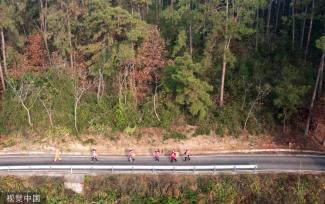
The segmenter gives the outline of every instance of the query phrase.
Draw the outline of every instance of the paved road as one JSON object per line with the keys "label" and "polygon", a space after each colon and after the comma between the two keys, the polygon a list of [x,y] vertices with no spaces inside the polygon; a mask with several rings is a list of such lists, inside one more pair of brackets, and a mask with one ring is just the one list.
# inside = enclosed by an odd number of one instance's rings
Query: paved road
{"label": "paved road", "polygon": [[[325,155],[297,154],[279,154],[270,153],[266,154],[235,154],[231,155],[227,154],[223,155],[212,155],[192,156],[191,162],[183,162],[181,157],[178,158],[178,162],[170,163],[167,157],[162,157],[160,162],[154,162],[152,156],[140,156],[136,157],[136,161],[131,164],[134,165],[175,165],[179,166],[192,165],[198,166],[203,165],[258,165],[258,171],[295,171],[299,170],[308,171],[321,171],[325,172]],[[37,157],[34,155],[0,155],[0,166],[31,165],[109,165],[130,165],[126,156],[98,156],[99,161],[95,162],[90,161],[90,156],[74,156],[62,155],[62,160],[55,163],[53,161],[53,155],[41,155]]]}

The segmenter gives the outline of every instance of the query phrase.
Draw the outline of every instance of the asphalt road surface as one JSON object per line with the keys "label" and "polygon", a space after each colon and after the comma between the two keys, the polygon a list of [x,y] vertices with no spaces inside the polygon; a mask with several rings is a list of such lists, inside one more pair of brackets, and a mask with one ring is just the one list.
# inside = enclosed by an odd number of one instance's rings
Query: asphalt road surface
{"label": "asphalt road surface", "polygon": [[162,156],[160,162],[155,162],[152,156],[135,156],[136,160],[132,163],[129,163],[126,156],[109,156],[99,155],[97,163],[90,160],[90,156],[81,156],[61,155],[62,160],[57,162],[53,162],[54,155],[0,155],[0,166],[34,165],[131,165],[164,165],[183,166],[190,165],[194,166],[207,165],[258,165],[258,171],[320,171],[325,172],[325,154],[321,155],[313,154],[283,154],[269,153],[267,154],[234,154],[212,155],[208,155],[192,156],[190,162],[184,162],[182,156],[178,157],[178,161],[171,163],[168,156]]}

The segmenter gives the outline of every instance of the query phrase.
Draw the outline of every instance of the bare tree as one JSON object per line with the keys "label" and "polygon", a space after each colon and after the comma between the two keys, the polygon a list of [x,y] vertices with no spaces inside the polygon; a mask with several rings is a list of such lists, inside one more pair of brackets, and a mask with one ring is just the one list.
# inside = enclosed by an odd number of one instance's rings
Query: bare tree
{"label": "bare tree", "polygon": [[[10,81],[7,81],[7,83],[11,88],[13,92],[22,106],[25,110],[27,114],[28,120],[29,125],[32,127],[33,125],[30,111],[34,106],[42,90],[43,89],[35,87],[32,83],[28,82],[27,83],[23,81],[21,83],[18,90]],[[32,99],[31,98],[31,103],[29,106],[27,98],[32,97],[34,98]]]}
{"label": "bare tree", "polygon": [[78,123],[78,117],[77,113],[78,107],[80,103],[82,97],[86,91],[87,90],[90,88],[91,84],[82,83],[81,87],[77,81],[75,81],[74,86],[74,123],[75,129],[77,133],[78,134],[79,134]]}
{"label": "bare tree", "polygon": [[248,131],[247,130],[247,124],[255,107],[258,102],[259,101],[265,97],[269,92],[269,87],[261,88],[259,85],[258,90],[258,94],[254,101],[251,103],[247,116],[245,120],[244,127],[244,132]]}
{"label": "bare tree", "polygon": [[53,128],[53,123],[52,114],[53,112],[52,105],[51,103],[47,103],[47,101],[40,98],[39,99],[43,106],[44,107],[49,119],[50,123],[50,124]]}

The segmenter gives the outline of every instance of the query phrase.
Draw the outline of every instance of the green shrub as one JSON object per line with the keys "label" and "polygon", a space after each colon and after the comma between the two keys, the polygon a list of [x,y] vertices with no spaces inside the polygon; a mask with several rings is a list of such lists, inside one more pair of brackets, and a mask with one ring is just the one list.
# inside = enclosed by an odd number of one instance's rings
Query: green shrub
{"label": "green shrub", "polygon": [[88,122],[90,123],[88,129],[89,133],[92,134],[107,134],[105,133],[110,132],[110,130],[108,126],[107,125],[99,124],[92,123],[92,121]]}
{"label": "green shrub", "polygon": [[224,135],[224,134],[233,136],[238,137],[242,130],[242,125],[245,119],[244,114],[238,105],[234,104],[235,105],[227,105],[217,111],[217,122],[218,120],[217,128],[217,132],[215,133],[223,133],[220,135]]}
{"label": "green shrub", "polygon": [[159,119],[157,117],[154,111],[154,108],[152,99],[150,97],[150,100],[146,103],[143,105],[142,112],[142,117],[141,124],[139,124],[139,125],[147,127],[159,127],[161,126],[161,122],[158,120],[161,120],[161,107],[159,103],[158,103],[155,105],[159,107],[156,108],[156,111],[158,115]]}
{"label": "green shrub", "polygon": [[135,127],[138,123],[140,117],[136,106],[131,102],[127,102],[127,104],[119,103],[114,107],[114,114],[113,123],[113,127],[119,130],[123,130],[128,127]]}
{"label": "green shrub", "polygon": [[49,138],[47,137],[52,138],[65,138],[69,137],[72,133],[71,129],[68,128],[63,126],[55,126],[51,128],[49,128],[49,129],[45,131],[45,133],[44,137]]}
{"label": "green shrub", "polygon": [[181,112],[180,111],[178,107],[179,106],[177,106],[171,102],[166,102],[161,110],[159,116],[160,114],[161,126],[162,127],[167,128],[177,120]]}
{"label": "green shrub", "polygon": [[122,131],[130,135],[133,135],[135,132],[136,131],[136,127],[134,127],[132,128],[128,126],[129,127],[127,127]]}
{"label": "green shrub", "polygon": [[10,139],[1,143],[0,144],[2,147],[3,145],[3,148],[11,147],[17,144],[16,143],[14,140]]}
{"label": "green shrub", "polygon": [[195,131],[193,135],[193,136],[204,135],[209,135],[211,131],[209,127],[203,126],[199,126]]}
{"label": "green shrub", "polygon": [[89,139],[88,139],[84,141],[83,140],[83,144],[87,145],[88,144],[93,145],[97,145],[97,143],[95,139],[91,138]]}

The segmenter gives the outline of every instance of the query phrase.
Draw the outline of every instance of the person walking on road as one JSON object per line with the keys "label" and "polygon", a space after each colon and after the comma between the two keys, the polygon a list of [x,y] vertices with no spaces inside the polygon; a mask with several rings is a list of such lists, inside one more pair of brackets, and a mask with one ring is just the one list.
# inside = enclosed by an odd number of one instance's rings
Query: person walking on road
{"label": "person walking on road", "polygon": [[187,147],[185,152],[184,153],[185,158],[184,159],[185,163],[187,161],[190,161],[190,157],[191,153],[189,148]]}
{"label": "person walking on road", "polygon": [[174,162],[173,161],[177,162],[177,154],[175,150],[176,149],[173,149],[171,154],[170,161],[170,162]]}
{"label": "person walking on road", "polygon": [[56,150],[54,158],[54,162],[59,161],[61,160],[60,153],[60,149],[58,148],[56,148]]}
{"label": "person walking on road", "polygon": [[98,161],[97,156],[96,150],[94,149],[92,149],[91,160],[92,161]]}
{"label": "person walking on road", "polygon": [[156,151],[155,149],[154,156],[154,161],[155,161],[159,162],[160,160],[160,151],[158,148]]}
{"label": "person walking on road", "polygon": [[135,157],[134,159],[135,155],[135,153],[132,148],[130,148],[128,154],[128,158],[129,162],[131,162],[135,161]]}

